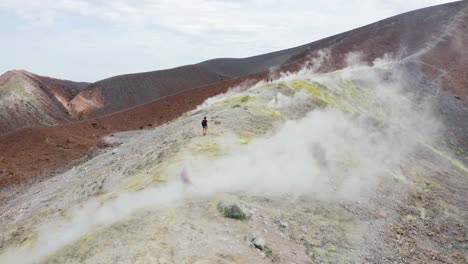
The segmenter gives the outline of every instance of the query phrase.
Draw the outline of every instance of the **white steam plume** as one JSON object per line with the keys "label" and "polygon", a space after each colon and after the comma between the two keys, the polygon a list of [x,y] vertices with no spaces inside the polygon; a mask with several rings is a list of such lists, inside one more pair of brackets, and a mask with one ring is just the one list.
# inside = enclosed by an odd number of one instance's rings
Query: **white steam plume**
{"label": "white steam plume", "polygon": [[[243,148],[237,148],[226,155],[209,160],[191,159],[189,155],[184,165],[193,184],[189,189],[177,180],[158,187],[149,187],[136,193],[126,193],[103,204],[94,199],[72,210],[70,221],[45,225],[40,228],[37,241],[30,247],[12,248],[0,255],[0,263],[30,263],[41,260],[100,225],[108,225],[120,220],[139,209],[166,204],[192,196],[200,196],[223,192],[241,192],[249,194],[271,196],[288,195],[299,196],[304,195],[327,200],[344,200],[365,199],[372,192],[382,177],[395,170],[410,156],[420,141],[430,144],[438,132],[439,124],[432,116],[429,107],[422,107],[413,103],[412,98],[403,92],[407,79],[390,61],[391,66],[376,69],[362,65],[327,74],[316,74],[308,70],[282,77],[276,82],[285,84],[297,79],[311,82],[316,81],[328,88],[331,95],[341,96],[345,107],[351,111],[343,111],[330,107],[312,110],[299,120],[285,121],[272,136],[257,139]],[[306,93],[302,91],[291,96],[279,95],[280,100],[270,102],[269,107],[287,108],[303,102]],[[343,86],[344,80],[351,80],[362,88],[362,93],[347,96]],[[200,109],[209,109],[210,105],[223,99],[222,95],[206,101]],[[229,148],[232,140],[225,140],[225,147]],[[236,91],[231,91],[228,96],[236,95]],[[217,140],[223,142],[222,136]]]}

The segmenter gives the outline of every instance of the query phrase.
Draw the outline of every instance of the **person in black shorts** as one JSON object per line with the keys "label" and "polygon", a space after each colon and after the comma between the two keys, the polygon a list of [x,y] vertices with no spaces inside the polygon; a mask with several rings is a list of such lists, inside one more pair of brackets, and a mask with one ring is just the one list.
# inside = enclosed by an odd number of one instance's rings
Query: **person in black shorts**
{"label": "person in black shorts", "polygon": [[206,117],[205,116],[203,120],[202,120],[203,136],[205,136],[207,132],[208,125],[208,121]]}

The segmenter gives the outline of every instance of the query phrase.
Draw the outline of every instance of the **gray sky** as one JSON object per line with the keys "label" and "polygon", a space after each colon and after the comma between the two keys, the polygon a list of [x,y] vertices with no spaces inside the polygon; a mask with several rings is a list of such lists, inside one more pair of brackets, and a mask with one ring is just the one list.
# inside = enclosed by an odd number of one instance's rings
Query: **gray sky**
{"label": "gray sky", "polygon": [[297,46],[336,34],[411,10],[454,1],[440,0],[235,0],[141,0],[137,1],[125,0],[0,0],[0,49],[2,53],[0,64],[0,73],[12,69],[24,69],[42,75],[78,81],[93,81],[120,74],[169,68],[219,57],[245,57]]}

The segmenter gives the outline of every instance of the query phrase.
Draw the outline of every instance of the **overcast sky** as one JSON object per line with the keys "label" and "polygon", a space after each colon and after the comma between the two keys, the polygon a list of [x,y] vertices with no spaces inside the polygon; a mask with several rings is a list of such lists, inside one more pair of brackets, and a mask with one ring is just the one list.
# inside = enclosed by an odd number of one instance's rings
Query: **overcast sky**
{"label": "overcast sky", "polygon": [[24,69],[38,74],[77,81],[93,81],[120,74],[169,68],[219,57],[245,57],[297,46],[377,21],[398,14],[416,9],[453,1],[439,0],[186,0],[109,0],[0,0],[0,73],[13,69]]}

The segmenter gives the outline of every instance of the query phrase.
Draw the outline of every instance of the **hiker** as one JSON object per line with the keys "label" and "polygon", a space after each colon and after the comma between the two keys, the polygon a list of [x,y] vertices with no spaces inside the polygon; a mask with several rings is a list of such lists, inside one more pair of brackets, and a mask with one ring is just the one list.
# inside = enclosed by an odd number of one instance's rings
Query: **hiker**
{"label": "hiker", "polygon": [[181,180],[184,185],[190,185],[191,183],[191,181],[188,175],[186,168],[184,167],[182,171],[180,176]]}
{"label": "hiker", "polygon": [[203,132],[203,136],[205,136],[207,132],[208,124],[207,118],[205,116],[204,119],[202,121]]}

